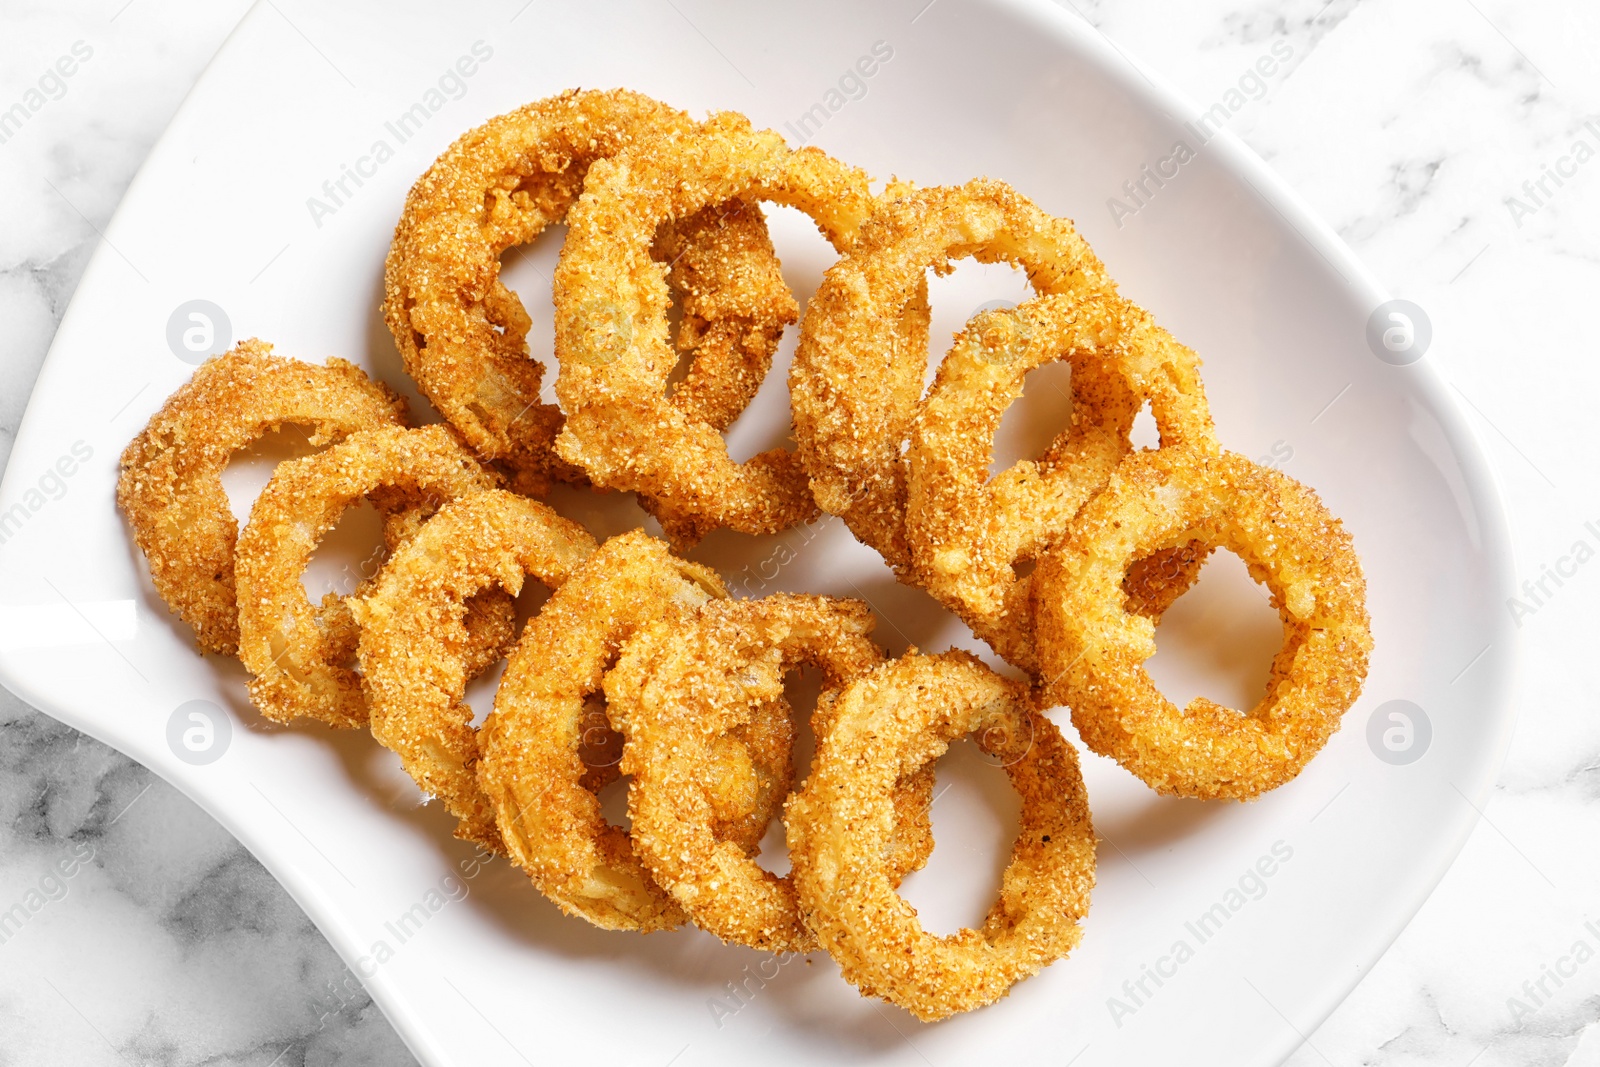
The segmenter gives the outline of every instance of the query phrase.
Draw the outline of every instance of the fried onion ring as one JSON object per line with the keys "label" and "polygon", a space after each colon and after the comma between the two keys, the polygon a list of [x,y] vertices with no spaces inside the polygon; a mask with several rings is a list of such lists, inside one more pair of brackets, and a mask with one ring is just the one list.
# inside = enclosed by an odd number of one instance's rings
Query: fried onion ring
{"label": "fried onion ring", "polygon": [[960,186],[918,190],[883,203],[862,228],[853,249],[829,269],[808,305],[790,375],[795,432],[812,491],[823,509],[843,517],[856,537],[880,553],[901,578],[914,582],[915,572],[906,535],[907,485],[903,452],[909,439],[926,372],[928,321],[923,301],[928,270],[948,274],[957,258],[1013,263],[1025,269],[1036,293],[1083,296],[1115,289],[1098,258],[1068,220],[1051,217],[1005,183],[982,178]]}
{"label": "fried onion ring", "polygon": [[[718,783],[717,758],[757,709],[782,697],[784,676],[804,662],[822,670],[824,689],[811,720],[820,751],[830,731],[835,693],[858,674],[884,661],[881,649],[867,636],[874,622],[864,603],[781,593],[758,601],[720,601],[705,605],[690,627],[658,624],[636,636],[606,679],[607,691],[626,742],[621,769],[634,777],[628,803],[635,847],[659,883],[699,925],[724,940],[770,951],[807,952],[816,942],[802,919],[791,880],[762,869],[751,856],[705,831]],[[885,842],[884,862],[895,882],[924,863],[932,842],[928,816],[933,784],[931,773],[886,782],[885,799],[895,814],[895,826]]]}
{"label": "fried onion ring", "polygon": [[348,362],[334,358],[324,366],[276,357],[268,344],[252,338],[202,364],[187,383],[174,392],[122,454],[117,499],[148,562],[152,582],[171,611],[192,627],[202,650],[230,656],[238,652],[238,617],[235,592],[234,557],[238,528],[220,478],[234,454],[284,424],[310,427],[312,445],[323,446],[358,431],[405,424],[404,400]]}
{"label": "fried onion ring", "polygon": [[[597,485],[643,493],[676,547],[687,547],[718,526],[754,534],[775,533],[812,519],[817,512],[797,455],[783,448],[772,449],[739,464],[729,457],[721,425],[675,407],[667,396],[667,380],[676,362],[668,340],[668,288],[650,253],[657,226],[693,216],[720,202],[771,200],[806,212],[837,251],[849,250],[858,226],[875,205],[867,175],[812,148],[790,149],[775,132],[754,130],[743,116],[717,112],[700,128],[669,132],[591,167],[584,193],[570,214],[571,229],[555,275],[556,349],[561,369],[556,388],[568,418],[555,446],[559,456],[583,468]],[[779,299],[752,284],[750,298]],[[787,295],[780,276],[772,282]]]}
{"label": "fried onion ring", "polygon": [[[384,315],[407,369],[427,396],[475,450],[512,468],[517,489],[541,496],[552,478],[571,481],[584,477],[550,452],[563,419],[557,406],[541,401],[542,365],[529,357],[526,334],[531,323],[520,300],[501,280],[501,255],[563,220],[582,191],[589,166],[637,142],[694,128],[689,116],[638,93],[617,90],[568,92],[498,116],[462,136],[443,153],[411,190],[387,260]],[[726,426],[754,395],[785,326],[795,320],[798,308],[782,282],[760,211],[737,201],[713,205],[662,233],[657,254],[669,261],[667,282],[682,298],[683,321],[678,347],[695,360],[671,401],[684,415]]]}
{"label": "fried onion ring", "polygon": [[480,755],[473,710],[465,701],[466,687],[477,672],[463,651],[470,643],[464,622],[470,599],[492,588],[516,597],[529,575],[552,590],[558,589],[596,548],[587,531],[540,503],[500,489],[467,495],[444,506],[389,560],[370,593],[350,606],[360,626],[359,656],[372,733],[379,742],[399,754],[404,767],[426,794],[437,797],[460,822],[455,835],[497,852],[504,851],[493,808],[478,786],[475,769]]}
{"label": "fried onion ring", "polygon": [[[1107,488],[1084,508],[1067,539],[1043,557],[1031,578],[1037,648],[1050,699],[1071,707],[1074,725],[1091,750],[1109,756],[1160,793],[1192,797],[1250,799],[1291,780],[1323,746],[1360,693],[1372,647],[1362,571],[1349,535],[1311,490],[1285,475],[1234,454],[1163,449],[1131,455],[1118,467]],[[1283,624],[1286,643],[1274,659],[1265,695],[1253,709],[1243,714],[1200,697],[1181,710],[1159,691],[1141,664],[1155,652],[1153,621],[1127,612],[1119,587],[1131,559],[1190,541],[1235,551],[1270,592]]]}
{"label": "fried onion ring", "polygon": [[[480,732],[479,782],[493,807],[509,855],[559,908],[603,928],[649,932],[680,926],[687,917],[638,860],[629,833],[605,820],[596,792],[618,774],[618,746],[607,743],[612,720],[591,702],[609,695],[601,687],[622,646],[642,628],[659,623],[674,629],[684,628],[702,603],[728,595],[713,570],[673,557],[663,543],[637,530],[607,540],[528,623],[500,682],[493,711]],[[753,855],[787,791],[791,775],[787,708],[779,700],[753,714],[748,749],[726,745],[713,772],[717,787],[708,814],[707,833],[742,855]]]}
{"label": "fried onion ring", "polygon": [[[885,998],[928,1022],[982,1006],[1005,996],[1011,986],[1067,954],[1081,939],[1078,923],[1088,910],[1095,869],[1095,838],[1076,754],[1052,723],[1032,707],[1026,687],[999,677],[964,652],[933,656],[910,654],[861,676],[838,696],[831,731],[804,788],[786,809],[795,883],[809,927],[861,993]],[[914,908],[894,892],[894,880],[880,856],[893,831],[894,812],[887,799],[896,777],[933,765],[952,740],[971,734],[985,752],[999,760],[1022,801],[1020,825],[998,898],[981,927],[941,938],[923,931]]]}
{"label": "fried onion ring", "polygon": [[[1062,537],[1085,502],[1106,484],[1117,464],[1131,451],[1130,432],[1139,407],[1148,401],[1163,447],[1216,448],[1215,435],[1193,351],[1179,344],[1141,308],[1111,293],[1086,296],[1040,296],[1014,309],[976,315],[957,338],[913,420],[906,458],[908,540],[921,584],[1013,664],[1031,671],[1034,667],[1026,578],[1019,578],[1014,565],[1032,559]],[[1057,359],[1071,364],[1072,420],[1038,461],[1023,460],[991,478],[994,436],[1008,407],[1021,396],[1026,373]],[[1145,583],[1166,575],[1155,569]]]}
{"label": "fried onion ring", "polygon": [[[253,507],[237,545],[235,569],[238,590],[240,658],[252,675],[248,688],[253,702],[266,717],[283,723],[306,716],[336,727],[351,728],[367,724],[367,706],[357,674],[348,666],[357,648],[346,598],[329,593],[318,610],[309,600],[300,578],[321,539],[350,506],[370,497],[386,517],[385,542],[392,553],[443,503],[494,487],[498,481],[458,442],[448,427],[438,425],[411,430],[394,428],[357,432],[326,451],[280,464]],[[485,600],[473,644],[492,662],[511,633],[509,599]]]}

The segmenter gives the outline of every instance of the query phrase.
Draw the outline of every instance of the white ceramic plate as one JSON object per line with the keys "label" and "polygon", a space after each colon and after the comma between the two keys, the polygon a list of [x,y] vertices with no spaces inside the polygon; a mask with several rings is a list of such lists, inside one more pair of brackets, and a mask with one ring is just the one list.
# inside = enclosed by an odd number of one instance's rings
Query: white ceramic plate
{"label": "white ceramic plate", "polygon": [[[1484,461],[1427,359],[1399,367],[1374,358],[1365,324],[1384,296],[1347,250],[1228,135],[1198,141],[1191,107],[1140,72],[1083,24],[1045,3],[908,0],[885,5],[713,6],[694,0],[563,8],[514,0],[457,10],[419,2],[327,5],[281,0],[256,7],[216,57],[130,190],[69,309],[31,402],[0,493],[0,675],[22,698],[145,762],[212,812],[278,876],[353,967],[422,1062],[437,1065],[599,1056],[616,1063],[806,1062],[961,1063],[1027,1054],[1080,1065],[1177,1062],[1236,1066],[1275,1063],[1329,1012],[1414,913],[1464,842],[1510,731],[1506,528]],[[1296,781],[1250,806],[1161,800],[1108,761],[1085,760],[1101,848],[1099,880],[1081,949],[991,1008],[932,1027],[853,993],[823,956],[781,967],[690,930],[646,938],[604,933],[560,916],[503,863],[480,868],[368,737],[313,729],[267,730],[246,704],[238,666],[200,657],[157,599],[112,503],[118,451],[192,368],[169,343],[169,321],[194,299],[224,310],[214,342],[259,335],[300,359],[345,355],[398,384],[399,363],[377,313],[383,257],[407,187],[451,138],[482,119],[566,87],[628,85],[694,111],[731,107],[875,172],[935,184],[994,174],[1079,224],[1128,292],[1204,356],[1207,387],[1224,443],[1312,483],[1353,532],[1366,564],[1377,645],[1366,693],[1326,751]],[[971,644],[964,630],[830,522],[770,540],[717,536],[701,549],[743,594],[799,589],[868,597],[891,649]],[[1156,668],[1169,693],[1244,701],[1262,683],[1276,624],[1239,568],[1218,563],[1164,625]],[[980,760],[955,754],[942,769],[934,863],[906,888],[933,929],[950,930],[985,909],[1014,801]],[[934,287],[938,345],[981,303],[1023,293],[1010,272],[963,269]],[[773,213],[774,235],[794,286],[808,293],[830,259],[793,214]],[[213,763],[180,760],[168,727],[191,700],[218,706]],[[1116,223],[1106,202],[1184,141],[1196,151],[1137,213]],[[553,239],[516,258],[509,271],[547,340]],[[781,373],[732,435],[741,456],[785,432]],[[1028,448],[1060,414],[1044,375],[1009,428],[1011,450]],[[561,506],[605,534],[632,523],[629,501],[564,494]],[[1413,762],[1378,757],[1395,709],[1411,709]],[[260,456],[232,477],[241,509],[266,469]],[[329,556],[314,581],[338,577]]]}

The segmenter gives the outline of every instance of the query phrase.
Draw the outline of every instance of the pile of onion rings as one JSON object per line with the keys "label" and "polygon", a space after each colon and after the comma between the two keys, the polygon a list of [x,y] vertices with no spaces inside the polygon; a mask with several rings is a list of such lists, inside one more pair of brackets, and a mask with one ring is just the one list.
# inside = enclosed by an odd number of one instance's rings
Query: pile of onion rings
{"label": "pile of onion rings", "polygon": [[[394,428],[357,433],[322,453],[281,463],[253,506],[249,522],[237,541],[235,572],[239,602],[239,657],[251,674],[250,695],[264,715],[283,723],[304,715],[343,728],[367,723],[367,707],[357,675],[346,665],[351,653],[347,602],[330,593],[319,616],[299,579],[319,541],[348,507],[362,498],[375,498],[386,517],[388,549],[394,550],[444,502],[489,490],[497,483],[444,426],[408,430]],[[488,609],[486,627],[491,662],[509,632],[511,604],[503,598]]]}
{"label": "pile of onion rings", "polygon": [[[811,723],[818,738],[829,738],[834,700],[846,683],[883,662],[883,653],[868,636],[874,621],[862,602],[777,594],[757,601],[726,601],[703,608],[688,628],[659,623],[632,642],[607,678],[607,698],[617,711],[625,741],[622,770],[635,780],[628,796],[633,838],[649,869],[697,923],[725,940],[771,951],[804,952],[815,948],[815,940],[800,913],[792,879],[773,875],[708,832],[728,750],[750,747],[740,736],[762,708],[782,700],[784,675],[804,664],[822,671],[824,689]],[[927,818],[933,783],[931,774],[896,775],[883,795],[893,815],[883,848],[888,876],[896,885],[908,870],[922,865],[931,846]]]}
{"label": "pile of onion rings", "polygon": [[[239,656],[263,716],[366,728],[456,821],[456,835],[509,858],[561,910],[604,929],[657,932],[692,923],[728,942],[784,954],[828,951],[850,983],[929,1022],[989,1004],[1078,945],[1095,875],[1095,837],[1076,752],[1044,712],[1064,704],[1085,744],[1167,795],[1251,800],[1293,778],[1326,743],[1360,693],[1372,647],[1362,571],[1349,535],[1308,487],[1221,449],[1195,356],[1124,295],[1076,228],[993,178],[951,187],[875,186],[865,173],[724,111],[701,121],[635,92],[570,91],[487,121],[455,141],[410,190],[387,257],[383,312],[406,369],[445,422],[413,429],[398,395],[341,360],[322,366],[281,359],[256,340],[203,364],[125,450],[117,496],[159,594],[207,652]],[[777,532],[833,513],[896,573],[957,615],[1024,679],[1004,677],[967,652],[884,654],[863,602],[801,594],[735,599],[714,568],[675,556],[721,527],[754,536]],[[1144,673],[1157,622],[1217,548],[1237,553],[1270,594],[1286,633],[1263,701],[1243,714],[1201,698],[1178,710]],[[897,887],[929,860],[935,762],[966,735],[1001,765],[1023,808],[998,898],[981,925],[944,938],[926,932]],[[965,258],[1023,269],[1035,294],[1021,305],[972,317],[928,380],[928,277]],[[1029,372],[1055,360],[1071,364],[1071,412],[1043,454],[991,476],[995,433]],[[501,255],[563,221],[569,229],[554,280],[554,397],[528,347],[529,315],[500,277]],[[345,511],[365,499],[383,518],[382,570],[313,604],[300,577],[319,542]],[[799,322],[799,342],[789,376],[795,445],[734,462],[722,437],[762,386],[786,328]],[[767,235],[763,201],[803,211],[839,255],[801,316]],[[309,427],[314,454],[281,463],[239,532],[220,479],[230,456],[287,423]],[[667,539],[632,530],[601,542],[541,500],[555,482],[636,493]],[[476,728],[467,684],[504,658],[492,713]],[[763,838],[778,819],[786,830],[793,870],[781,878],[760,865]],[[814,709],[791,707],[785,679],[804,669],[822,676]],[[601,793],[626,779],[629,826],[606,820]],[[519,628],[515,600],[531,577],[551,595]],[[1135,448],[1133,423],[1148,406],[1160,445]],[[796,738],[807,724],[817,741],[809,767],[796,767]]]}
{"label": "pile of onion rings", "polygon": [[[406,202],[387,261],[383,312],[407,368],[424,393],[479,454],[510,466],[520,489],[540,496],[551,479],[582,480],[593,473],[564,463],[552,449],[563,422],[562,412],[541,398],[542,365],[528,357],[528,316],[516,294],[500,281],[500,258],[508,249],[530,242],[548,226],[562,222],[585,188],[589,168],[626,148],[696,128],[689,116],[636,92],[569,92],[492,119],[454,142],[415,184]],[[782,282],[762,217],[735,198],[683,216],[650,237],[642,255],[682,297],[685,326],[678,335],[680,349],[693,360],[687,379],[671,399],[674,410],[724,430],[750,400],[764,375],[784,328],[797,318],[797,306]],[[617,309],[600,300],[586,309],[599,328],[632,330],[629,320],[614,321]]]}

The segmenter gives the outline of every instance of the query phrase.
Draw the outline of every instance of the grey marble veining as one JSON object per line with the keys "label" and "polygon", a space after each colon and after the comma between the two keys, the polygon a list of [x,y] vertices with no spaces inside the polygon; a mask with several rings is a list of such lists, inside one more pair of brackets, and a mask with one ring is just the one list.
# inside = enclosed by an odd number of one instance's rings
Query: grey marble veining
{"label": "grey marble veining", "polygon": [[[1120,47],[1181,88],[1204,110],[1225,103],[1228,127],[1264,156],[1395,292],[1425,306],[1435,323],[1437,357],[1476,422],[1515,514],[1519,570],[1534,583],[1600,520],[1594,477],[1600,448],[1584,439],[1600,383],[1591,305],[1600,280],[1600,158],[1575,162],[1579,142],[1600,150],[1600,10],[1579,0],[1199,0],[1062,0]],[[400,1064],[411,1062],[396,1036],[299,909],[237,842],[187,800],[128,759],[0,693],[0,908],[22,901],[29,918],[0,944],[0,1065],[195,1064]],[[1580,571],[1521,617],[1525,654],[1518,733],[1485,817],[1452,870],[1394,947],[1288,1062],[1389,1067],[1600,1065],[1600,960],[1572,964],[1578,944],[1600,952],[1600,813],[1600,692],[1593,665],[1600,567]],[[0,14],[0,105],[16,100],[79,41],[94,53],[0,150],[0,461],[9,447],[36,372],[90,252],[146,152],[247,3],[8,0]],[[1260,56],[1288,54],[1260,84],[1248,76]]]}
{"label": "grey marble veining", "polygon": [[25,923],[7,926],[0,953],[0,1064],[405,1063],[409,1057],[360,990],[343,1004],[317,1002],[320,993],[343,979],[344,966],[282,889],[230,835],[175,790],[119,754],[7,698],[0,714],[0,900],[21,903],[29,913]]}

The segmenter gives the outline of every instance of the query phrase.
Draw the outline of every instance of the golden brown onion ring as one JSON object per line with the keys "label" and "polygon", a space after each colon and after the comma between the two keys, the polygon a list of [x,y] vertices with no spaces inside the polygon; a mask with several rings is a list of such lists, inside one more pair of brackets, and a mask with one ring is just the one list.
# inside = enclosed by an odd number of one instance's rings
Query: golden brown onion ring
{"label": "golden brown onion ring", "polygon": [[[865,605],[851,600],[782,594],[755,601],[717,601],[703,607],[691,626],[657,625],[638,634],[607,679],[607,692],[625,739],[622,770],[634,778],[628,802],[634,846],[658,881],[699,925],[725,940],[771,951],[810,952],[816,943],[801,917],[791,880],[766,871],[748,854],[706,832],[723,761],[747,744],[739,734],[757,710],[782,697],[784,676],[804,663],[821,669],[824,688],[811,722],[821,750],[831,726],[834,694],[858,674],[882,662],[883,653],[868,636],[873,620]],[[932,842],[928,816],[932,786],[932,773],[893,777],[885,786],[885,801],[895,813],[895,825],[885,842],[884,862],[895,882],[924,863]]]}
{"label": "golden brown onion ring", "polygon": [[[357,648],[345,598],[329,593],[319,610],[309,601],[300,577],[321,539],[349,507],[369,497],[386,517],[385,543],[392,553],[443,503],[491,488],[498,483],[443,425],[410,430],[394,428],[356,433],[326,451],[280,464],[253,507],[236,552],[241,660],[252,675],[248,692],[262,714],[281,723],[306,716],[343,729],[367,723],[367,706],[357,674],[349,667]],[[510,637],[510,600],[488,601],[479,648],[488,647],[491,663],[503,639]]]}
{"label": "golden brown onion ring", "polygon": [[399,754],[404,767],[427,795],[438,797],[461,822],[455,835],[497,852],[504,851],[493,808],[477,784],[478,743],[473,710],[465,701],[466,686],[478,671],[466,652],[471,642],[464,622],[470,601],[488,589],[497,589],[514,598],[528,576],[553,590],[558,589],[596,548],[588,532],[540,503],[499,489],[468,495],[445,505],[397,550],[374,583],[372,591],[350,605],[360,628],[359,656],[372,733],[379,742]]}
{"label": "golden brown onion ring", "polygon": [[[643,626],[685,627],[702,604],[727,594],[713,570],[673,557],[664,544],[637,530],[606,541],[528,624],[510,659],[496,696],[495,708],[480,733],[479,782],[494,808],[509,855],[559,908],[603,928],[649,932],[678,926],[687,918],[637,858],[629,833],[604,819],[596,792],[619,773],[620,739],[611,734],[613,709],[605,703],[604,678],[622,648]],[[740,744],[726,746],[717,765],[706,832],[741,855],[753,855],[787,791],[791,775],[787,705],[780,699],[757,709]]]}
{"label": "golden brown onion ring", "polygon": [[[1163,449],[1131,455],[1118,467],[1107,488],[1084,508],[1067,539],[1043,557],[1031,578],[1037,648],[1050,699],[1071,707],[1074,725],[1091,750],[1109,756],[1161,793],[1193,797],[1250,799],[1293,779],[1326,742],[1360,692],[1372,647],[1363,574],[1349,535],[1311,490],[1283,474],[1233,454]],[[1285,643],[1274,659],[1265,697],[1245,714],[1198,697],[1181,710],[1159,691],[1141,664],[1155,652],[1153,620],[1127,611],[1120,586],[1131,559],[1191,541],[1236,552],[1270,593],[1284,625]]]}
{"label": "golden brown onion ring", "polygon": [[927,318],[922,296],[929,270],[947,274],[957,259],[1012,263],[1026,270],[1037,293],[1083,296],[1115,289],[1099,260],[1068,220],[1049,216],[1005,183],[980,178],[961,186],[918,190],[885,202],[863,226],[851,252],[830,268],[808,306],[790,376],[796,438],[816,501],[827,511],[842,516],[856,537],[879,552],[903,579],[916,580],[905,528],[907,497],[904,455],[923,385],[927,362]]}
{"label": "golden brown onion ring", "polygon": [[[849,980],[865,995],[881,996],[929,1022],[984,1005],[1003,997],[1013,984],[1068,953],[1082,937],[1078,923],[1088,910],[1095,869],[1095,838],[1076,754],[1052,723],[1032,707],[1027,688],[1000,677],[963,652],[933,656],[911,654],[859,677],[837,697],[831,729],[808,782],[787,808],[794,879],[807,922]],[[894,892],[895,882],[881,855],[894,830],[894,811],[887,798],[896,776],[934,764],[952,740],[968,735],[1001,764],[1022,801],[1020,825],[997,900],[981,927],[942,937],[924,932],[913,907]]]}
{"label": "golden brown onion ring", "polygon": [[405,423],[405,402],[350,363],[333,358],[324,366],[275,357],[269,344],[252,339],[202,364],[187,383],[174,392],[122,455],[117,501],[147,559],[154,586],[172,611],[192,627],[202,650],[230,656],[238,652],[238,619],[235,593],[234,554],[238,531],[220,476],[235,453],[285,424],[309,427],[312,445],[323,446],[358,431]]}
{"label": "golden brown onion ring", "polygon": [[[1025,577],[1018,579],[1015,564],[1032,559],[1061,538],[1084,503],[1105,485],[1119,461],[1132,450],[1129,435],[1139,407],[1148,402],[1164,447],[1216,448],[1215,435],[1194,353],[1174,340],[1147,312],[1121,297],[1106,292],[1085,297],[1046,295],[1009,310],[977,315],[957,337],[913,420],[907,454],[907,537],[921,584],[1015,665],[1031,671],[1035,666]],[[1027,372],[1058,359],[1071,363],[1071,422],[1038,461],[1022,460],[991,477],[995,434],[1008,407],[1021,396]],[[1167,575],[1159,568],[1150,572],[1148,585]]]}
{"label": "golden brown onion ring", "polygon": [[[556,351],[562,367],[556,389],[568,417],[555,449],[566,460],[584,469],[597,485],[644,493],[675,545],[683,548],[718,526],[755,534],[776,533],[817,514],[797,456],[780,447],[738,464],[730,459],[720,424],[674,407],[667,395],[668,379],[676,361],[668,336],[669,289],[650,253],[658,226],[691,217],[721,202],[770,200],[807,212],[836,249],[846,251],[874,202],[867,175],[812,148],[790,149],[776,133],[754,130],[743,116],[718,112],[699,128],[671,131],[594,165],[571,219],[571,229],[555,275]],[[775,301],[778,294],[762,291],[761,300]],[[788,293],[779,277],[771,283]]]}

